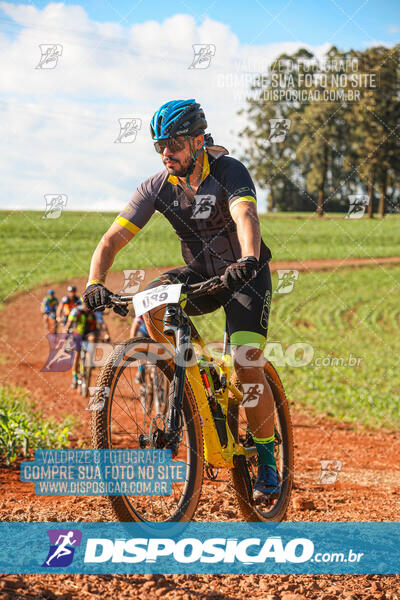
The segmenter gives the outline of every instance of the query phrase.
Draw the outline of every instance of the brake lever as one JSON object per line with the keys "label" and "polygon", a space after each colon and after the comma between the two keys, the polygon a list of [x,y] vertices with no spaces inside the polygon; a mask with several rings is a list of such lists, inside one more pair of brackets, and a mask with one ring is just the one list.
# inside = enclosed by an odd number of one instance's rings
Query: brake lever
{"label": "brake lever", "polygon": [[121,304],[122,305],[114,305],[113,307],[113,311],[117,314],[124,317],[128,315],[129,311],[128,307]]}

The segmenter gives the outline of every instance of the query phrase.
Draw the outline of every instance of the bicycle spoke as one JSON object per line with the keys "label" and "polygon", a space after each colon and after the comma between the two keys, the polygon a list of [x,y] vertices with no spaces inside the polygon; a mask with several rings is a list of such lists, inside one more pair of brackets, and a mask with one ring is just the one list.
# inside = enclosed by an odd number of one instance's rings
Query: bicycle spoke
{"label": "bicycle spoke", "polygon": [[[128,367],[124,366],[120,369],[116,383],[113,388],[111,410],[109,420],[110,425],[109,436],[110,447],[122,447],[137,448],[142,447],[138,436],[142,435],[149,439],[151,422],[161,414],[165,414],[170,383],[158,366],[151,363],[144,363],[144,397],[138,390],[138,384],[134,381],[133,360]],[[168,496],[126,496],[127,501],[142,519],[154,521],[164,521],[172,518],[176,511],[187,482],[172,483],[172,493]],[[184,421],[182,432],[182,439],[180,443],[176,459],[188,465],[188,453],[189,449],[187,425]],[[153,421],[158,427],[163,427],[163,421]],[[130,372],[126,374],[126,368],[129,368]]]}

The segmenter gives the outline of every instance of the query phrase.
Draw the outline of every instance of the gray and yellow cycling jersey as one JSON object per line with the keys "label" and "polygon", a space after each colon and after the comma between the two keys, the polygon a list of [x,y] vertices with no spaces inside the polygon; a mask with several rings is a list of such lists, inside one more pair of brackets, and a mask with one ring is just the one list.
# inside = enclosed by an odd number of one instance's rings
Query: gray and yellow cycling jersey
{"label": "gray and yellow cycling jersey", "polygon": [[[150,177],[137,188],[128,204],[115,221],[135,234],[143,228],[155,211],[162,213],[169,221],[180,239],[183,258],[186,264],[195,271],[207,277],[223,274],[227,266],[242,256],[235,223],[229,211],[237,204],[244,201],[256,203],[256,195],[253,182],[246,168],[240,161],[222,154],[216,155],[210,151],[204,153],[202,179],[193,200],[188,196],[180,185],[177,177],[168,174],[166,169]],[[270,250],[261,242],[260,263],[268,261],[270,257]]]}

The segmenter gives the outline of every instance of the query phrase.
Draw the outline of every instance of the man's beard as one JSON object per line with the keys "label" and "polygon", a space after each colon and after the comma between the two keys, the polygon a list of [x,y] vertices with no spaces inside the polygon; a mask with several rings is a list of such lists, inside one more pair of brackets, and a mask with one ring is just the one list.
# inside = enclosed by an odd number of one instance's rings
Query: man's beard
{"label": "man's beard", "polygon": [[[192,159],[193,158],[189,157],[183,162],[179,161],[180,162],[176,162],[176,166],[172,167],[170,166],[168,167],[165,165],[168,171],[171,175],[179,177],[183,177],[186,176],[190,169],[192,165]],[[164,165],[166,161],[163,160]],[[169,159],[172,160],[172,157]]]}

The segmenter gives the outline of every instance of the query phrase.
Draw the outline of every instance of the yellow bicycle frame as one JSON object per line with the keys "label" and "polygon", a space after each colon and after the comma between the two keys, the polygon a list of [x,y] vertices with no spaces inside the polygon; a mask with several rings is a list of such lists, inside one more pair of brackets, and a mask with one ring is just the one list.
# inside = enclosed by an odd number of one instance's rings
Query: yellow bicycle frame
{"label": "yellow bicycle frame", "polygon": [[[186,376],[192,388],[202,423],[204,447],[204,456],[206,461],[213,467],[218,468],[222,467],[229,468],[234,468],[234,455],[247,455],[252,454],[256,451],[246,449],[240,444],[236,443],[226,420],[226,429],[228,441],[226,446],[222,447],[219,438],[209,404],[207,394],[201,376],[197,361],[196,364],[186,367]],[[221,358],[212,356],[206,351],[204,343],[199,337],[195,342],[201,347],[203,356],[208,360],[212,360],[216,368],[220,370],[220,373],[225,375],[227,383],[226,388],[214,394],[221,406],[226,418],[228,413],[228,392],[231,392],[238,404],[242,401],[243,395],[237,387],[230,382],[230,378],[232,371],[232,359],[230,355],[226,355]]]}

